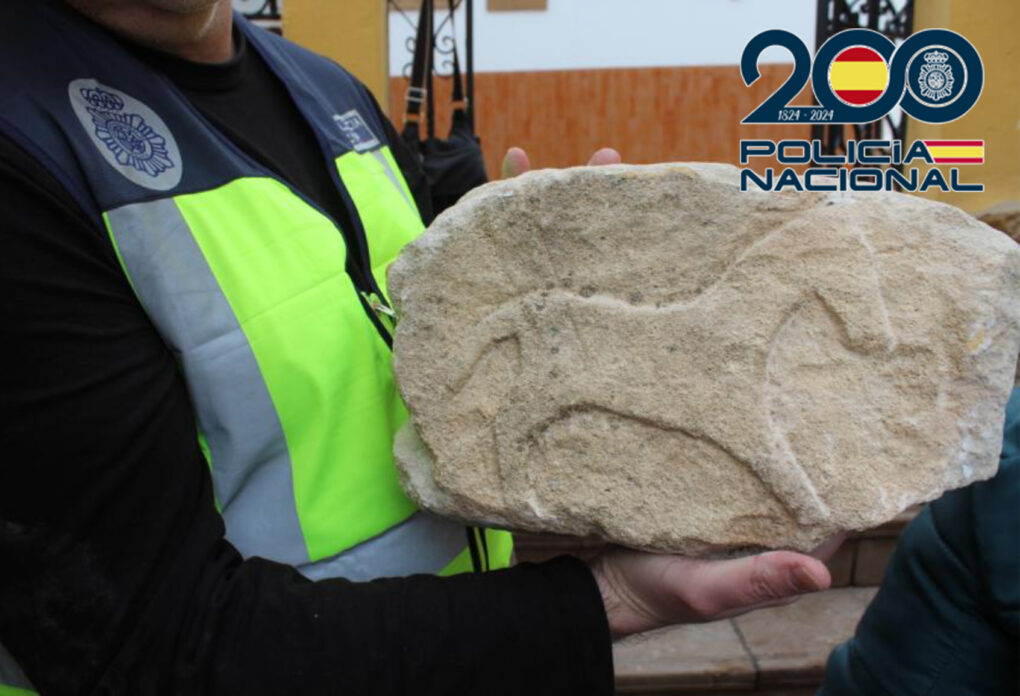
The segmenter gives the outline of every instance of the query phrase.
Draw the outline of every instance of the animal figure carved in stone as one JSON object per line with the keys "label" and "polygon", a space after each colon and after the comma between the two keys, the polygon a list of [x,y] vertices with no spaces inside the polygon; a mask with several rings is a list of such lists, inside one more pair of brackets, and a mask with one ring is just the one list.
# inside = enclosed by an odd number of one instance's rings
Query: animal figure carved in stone
{"label": "animal figure carved in stone", "polygon": [[[839,330],[840,343],[849,355],[865,356],[895,351],[896,338],[887,313],[876,258],[865,234],[857,230],[826,238],[824,250],[813,230],[793,221],[759,238],[741,253],[716,280],[691,299],[673,304],[633,304],[589,287],[582,294],[562,288],[530,292],[501,304],[468,331],[459,353],[451,356],[457,376],[453,392],[461,391],[492,348],[510,339],[518,342],[518,374],[531,373],[520,384],[541,384],[543,388],[516,388],[492,422],[504,494],[534,506],[533,467],[539,466],[537,442],[552,424],[579,410],[600,410],[711,443],[752,469],[798,522],[807,526],[827,519],[828,509],[782,432],[759,405],[764,402],[770,357],[785,325],[807,306],[821,306]],[[627,356],[639,350],[647,355],[661,321],[689,330],[691,340],[681,355],[673,344],[652,346],[663,354],[661,361],[628,362]],[[824,272],[810,258],[819,253],[843,259],[836,273],[830,263]],[[718,403],[713,410],[692,404]],[[746,288],[762,288],[762,293],[748,293]],[[655,367],[638,372],[640,365]]]}

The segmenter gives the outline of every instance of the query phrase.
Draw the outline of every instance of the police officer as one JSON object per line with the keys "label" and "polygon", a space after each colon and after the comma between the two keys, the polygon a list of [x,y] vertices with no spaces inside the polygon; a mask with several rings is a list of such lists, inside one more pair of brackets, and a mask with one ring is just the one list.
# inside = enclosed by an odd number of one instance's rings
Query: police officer
{"label": "police officer", "polygon": [[[716,563],[614,550],[588,565],[570,558],[508,569],[511,550],[507,533],[473,529],[419,511],[400,491],[391,456],[391,438],[408,416],[396,392],[390,365],[391,321],[384,272],[403,246],[422,232],[429,202],[420,170],[367,90],[340,67],[232,15],[228,0],[7,0],[0,36],[0,196],[2,204],[2,441],[5,453],[0,479],[0,694],[100,692],[110,694],[524,693],[603,694],[612,692],[611,638],[671,623],[711,619],[824,588],[830,579],[821,561],[785,552]],[[527,156],[515,149],[506,160],[509,175],[527,169]],[[613,151],[601,151],[594,163],[619,160]]]}

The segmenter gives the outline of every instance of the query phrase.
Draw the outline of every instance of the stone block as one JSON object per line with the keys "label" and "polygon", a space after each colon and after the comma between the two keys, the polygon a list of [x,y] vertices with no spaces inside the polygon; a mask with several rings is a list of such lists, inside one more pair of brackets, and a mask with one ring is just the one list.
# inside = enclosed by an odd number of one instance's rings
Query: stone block
{"label": "stone block", "polygon": [[714,555],[780,547],[807,550],[839,530],[871,528],[942,492],[995,474],[1006,403],[1020,345],[1020,245],[956,208],[906,195],[739,191],[739,170],[727,164],[681,164],[540,171],[478,189],[438,218],[427,232],[404,250],[388,276],[398,315],[394,368],[412,420],[396,437],[397,462],[405,488],[421,505],[446,516],[513,529],[595,537],[648,550]]}

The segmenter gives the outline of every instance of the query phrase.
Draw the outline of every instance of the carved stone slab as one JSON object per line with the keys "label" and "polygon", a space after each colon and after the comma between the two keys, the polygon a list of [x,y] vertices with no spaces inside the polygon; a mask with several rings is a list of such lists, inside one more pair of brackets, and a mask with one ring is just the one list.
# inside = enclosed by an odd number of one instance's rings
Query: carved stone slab
{"label": "carved stone slab", "polygon": [[910,505],[995,473],[1006,405],[1020,346],[1020,245],[957,209],[898,193],[838,194],[739,192],[737,169],[727,165],[692,164],[544,170],[484,186],[438,219],[395,263],[388,280],[400,319],[395,345],[395,370],[414,423],[399,434],[396,449],[403,485],[422,506],[446,516],[511,528],[596,536],[638,548],[699,555],[781,546],[805,550],[837,530],[866,528],[890,519]]}

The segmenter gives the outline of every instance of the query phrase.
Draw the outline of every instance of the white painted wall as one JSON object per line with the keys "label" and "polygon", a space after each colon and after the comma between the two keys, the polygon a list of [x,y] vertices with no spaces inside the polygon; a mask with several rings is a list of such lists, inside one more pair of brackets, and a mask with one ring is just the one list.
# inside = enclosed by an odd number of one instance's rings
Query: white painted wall
{"label": "white painted wall", "polygon": [[[816,0],[548,0],[547,12],[487,12],[485,0],[475,0],[475,71],[486,72],[737,64],[747,41],[762,30],[776,28],[789,30],[802,38],[813,54],[816,7]],[[404,45],[413,30],[398,13],[390,13],[390,73],[398,76],[411,58]],[[789,53],[774,47],[761,56],[761,62],[790,62]],[[463,47],[463,21],[457,28]]]}

